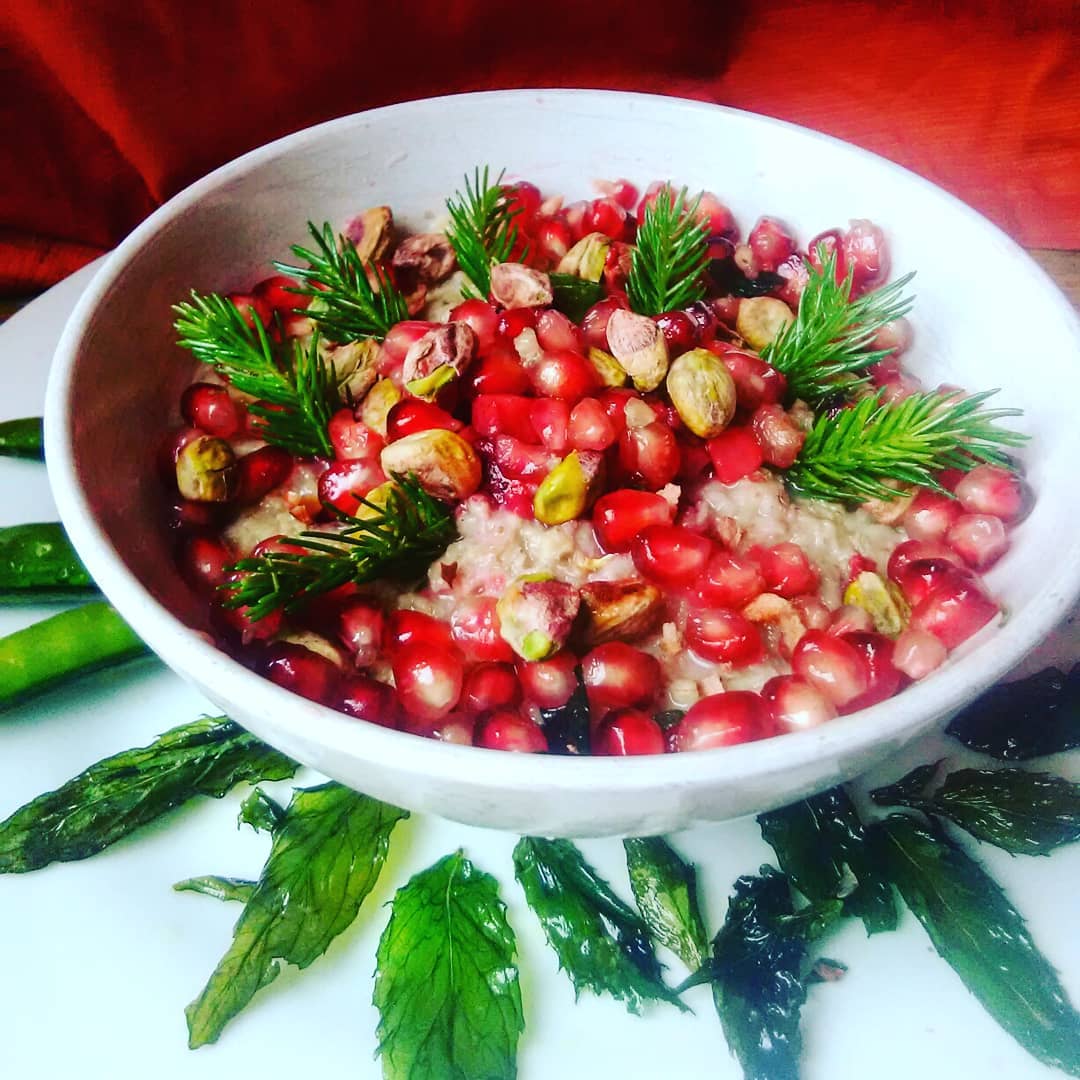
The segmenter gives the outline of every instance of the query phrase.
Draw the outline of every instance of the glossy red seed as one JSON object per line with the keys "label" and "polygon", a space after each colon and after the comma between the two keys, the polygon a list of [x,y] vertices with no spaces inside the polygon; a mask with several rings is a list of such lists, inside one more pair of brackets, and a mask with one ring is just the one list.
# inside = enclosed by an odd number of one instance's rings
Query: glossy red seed
{"label": "glossy red seed", "polygon": [[636,709],[618,709],[607,714],[592,737],[591,747],[594,754],[609,756],[624,756],[665,753],[666,741],[662,729],[647,713]]}
{"label": "glossy red seed", "polygon": [[614,444],[618,436],[616,426],[607,415],[599,401],[594,398],[584,398],[576,404],[570,414],[568,426],[568,436],[570,444],[575,450],[604,451]]}
{"label": "glossy red seed", "polygon": [[498,333],[511,347],[514,340],[526,329],[534,329],[539,313],[539,309],[532,307],[521,307],[501,311],[498,318]]}
{"label": "glossy red seed", "polygon": [[846,703],[843,710],[847,713],[869,707],[894,695],[899,689],[903,680],[902,672],[894,664],[894,642],[882,634],[874,632],[855,632],[844,635],[842,639],[852,646],[863,657],[869,676],[867,691]]}
{"label": "glossy red seed", "polygon": [[913,680],[922,679],[939,667],[947,657],[947,650],[944,644],[933,634],[928,631],[908,627],[900,634],[895,643],[893,661],[898,670]]}
{"label": "glossy red seed", "polygon": [[903,515],[902,524],[911,539],[925,541],[941,541],[950,527],[963,511],[958,500],[944,493],[926,489],[920,489]]}
{"label": "glossy red seed", "polygon": [[789,468],[795,461],[806,440],[806,432],[796,424],[780,404],[761,404],[754,412],[751,419],[751,430],[761,449],[765,463],[781,469]]}
{"label": "glossy red seed", "polygon": [[393,655],[392,665],[398,696],[403,708],[413,717],[428,721],[440,719],[452,711],[460,698],[464,676],[463,664],[456,649],[444,649],[422,641],[400,647]]}
{"label": "glossy red seed", "polygon": [[737,406],[749,412],[764,404],[779,404],[785,396],[787,387],[786,377],[759,357],[717,342],[712,351],[719,356],[731,376],[735,387]]}
{"label": "glossy red seed", "polygon": [[273,611],[258,619],[253,619],[247,606],[235,607],[227,607],[215,600],[212,609],[213,618],[240,636],[242,643],[246,645],[253,641],[267,641],[277,636],[283,627],[284,617],[280,610]]}
{"label": "glossy red seed", "polygon": [[669,311],[653,317],[653,320],[661,330],[666,344],[673,355],[686,351],[696,346],[698,342],[698,326],[684,311]]}
{"label": "glossy red seed", "polygon": [[180,407],[181,413],[186,423],[211,436],[227,439],[238,433],[242,423],[242,412],[229,393],[226,387],[198,381],[188,386],[182,394]]}
{"label": "glossy red seed", "polygon": [[535,234],[535,242],[540,264],[555,267],[574,243],[573,234],[568,224],[562,218],[544,218],[537,226]]}
{"label": "glossy red seed", "polygon": [[623,642],[609,642],[596,647],[583,657],[581,663],[583,679],[591,706],[600,712],[612,709],[646,705],[654,699],[662,682],[662,675],[659,661],[653,656]]}
{"label": "glossy red seed", "polygon": [[476,396],[472,406],[472,425],[480,436],[508,435],[527,444],[536,445],[542,441],[533,424],[531,411],[536,400],[517,395],[502,394]]}
{"label": "glossy red seed", "polygon": [[619,463],[633,482],[639,483],[650,490],[657,491],[672,481],[677,474],[681,463],[681,452],[674,432],[664,423],[654,422],[639,427],[629,428],[619,436]]}
{"label": "glossy red seed", "polygon": [[264,672],[271,681],[308,699],[329,705],[336,698],[341,674],[336,665],[320,654],[299,645],[288,643],[277,643],[271,647],[269,655],[264,665]]}
{"label": "glossy red seed", "polygon": [[479,713],[495,709],[513,707],[519,704],[522,698],[521,684],[511,663],[482,663],[473,668],[466,676],[460,701],[461,707],[471,713]]}
{"label": "glossy red seed", "polygon": [[726,428],[717,436],[709,440],[706,445],[716,479],[725,484],[732,484],[749,475],[761,467],[764,461],[764,455],[760,444],[749,427],[742,426]]}
{"label": "glossy red seed", "polygon": [[823,259],[834,254],[836,258],[835,275],[837,283],[841,283],[845,280],[847,273],[847,263],[842,247],[843,240],[842,233],[837,229],[831,229],[820,233],[811,240],[807,246],[806,261],[819,272],[823,269]]}
{"label": "glossy red seed", "polygon": [[425,334],[439,324],[423,320],[404,320],[391,327],[381,345],[378,366],[379,374],[400,379],[401,368],[409,348]]}
{"label": "glossy red seed", "polygon": [[426,430],[441,429],[460,431],[463,425],[443,409],[432,403],[413,398],[406,398],[394,404],[388,412],[386,426],[388,443],[409,435]]}
{"label": "glossy red seed", "polygon": [[891,267],[891,259],[887,241],[883,231],[871,221],[864,219],[852,220],[840,244],[844,261],[853,273],[853,294],[859,295],[883,283],[888,277]]}
{"label": "glossy red seed", "polygon": [[865,659],[849,642],[820,630],[807,630],[793,650],[791,660],[793,672],[807,681],[823,693],[840,709],[866,692],[870,685],[870,672]]}
{"label": "glossy red seed", "polygon": [[759,627],[738,612],[720,608],[692,609],[687,616],[684,635],[688,647],[702,658],[739,667],[747,666],[760,660],[765,651]]}
{"label": "glossy red seed", "polygon": [[[558,456],[545,448],[528,444],[510,435],[497,435],[479,440],[478,447],[482,456],[497,467],[502,476],[512,480],[522,480],[539,483],[558,462]],[[493,487],[489,469],[489,488]]]}
{"label": "glossy red seed", "polygon": [[962,514],[953,522],[945,536],[945,541],[962,559],[966,565],[974,569],[981,570],[993,565],[1008,549],[1009,541],[1005,526],[996,516],[985,514]]}
{"label": "glossy red seed", "polygon": [[549,450],[561,454],[567,450],[569,445],[569,434],[570,406],[566,401],[553,398],[537,398],[528,403],[528,419],[535,434],[533,441],[539,441]]}
{"label": "glossy red seed", "polygon": [[467,660],[471,662],[504,661],[508,662],[514,659],[513,651],[506,641],[501,637],[495,599],[491,597],[473,596],[459,599],[451,615],[450,626],[452,639]]}
{"label": "glossy red seed", "polygon": [[547,739],[539,725],[511,710],[497,710],[480,718],[476,726],[474,736],[474,745],[488,749],[529,753],[543,753],[547,751]]}
{"label": "glossy red seed", "polygon": [[397,609],[390,613],[387,620],[384,640],[386,649],[395,652],[407,646],[423,644],[434,650],[457,652],[451,629],[448,623],[425,612],[407,609]]}
{"label": "glossy red seed", "polygon": [[931,632],[950,650],[961,644],[990,622],[999,613],[999,607],[981,588],[973,576],[959,573],[949,576],[932,589],[912,608],[909,624],[909,628]]}
{"label": "glossy red seed", "polygon": [[566,704],[577,686],[576,668],[578,659],[571,653],[565,650],[545,660],[530,662],[518,660],[516,670],[525,700],[543,708],[554,708]]}
{"label": "glossy red seed", "polygon": [[467,299],[456,306],[449,312],[448,321],[463,323],[471,328],[476,336],[476,348],[481,353],[488,351],[494,344],[498,330],[499,316],[494,305],[479,299]]}
{"label": "glossy red seed", "polygon": [[628,551],[635,536],[649,525],[670,523],[674,513],[673,507],[666,499],[653,493],[627,489],[620,489],[602,496],[594,506],[592,520],[599,544],[608,552],[623,552]]}
{"label": "glossy red seed", "polygon": [[800,546],[789,541],[767,548],[753,549],[765,579],[767,590],[788,598],[815,591],[819,582],[819,573]]}
{"label": "glossy red seed", "polygon": [[342,678],[339,689],[339,699],[335,707],[352,717],[392,729],[398,725],[401,710],[393,687],[362,674],[354,674]]}
{"label": "glossy red seed", "polygon": [[972,573],[964,567],[954,553],[950,553],[950,558],[932,558],[914,559],[907,562],[897,572],[895,580],[909,605],[914,606],[918,604],[939,587],[958,588],[974,580]]}
{"label": "glossy red seed", "polygon": [[621,240],[627,237],[628,212],[615,198],[605,197],[591,201],[584,216],[583,225],[585,232],[599,232],[613,240]]}
{"label": "glossy red seed", "polygon": [[248,325],[254,328],[254,319],[258,319],[264,326],[270,325],[273,315],[272,309],[264,298],[250,294],[230,293],[226,298],[240,311]]}
{"label": "glossy red seed", "polygon": [[700,581],[696,594],[697,602],[710,607],[739,609],[765,591],[765,579],[757,560],[748,554],[744,555],[720,549],[713,554]]}
{"label": "glossy red seed", "polygon": [[[531,390],[531,381],[515,350],[509,347],[497,344],[468,370],[469,385],[474,395],[501,394],[521,395]],[[523,311],[532,309],[516,309]]]}
{"label": "glossy red seed", "polygon": [[212,595],[216,589],[228,580],[227,568],[236,560],[227,546],[219,538],[196,534],[187,538],[182,545],[178,557],[179,569],[185,580],[193,587],[207,592]]}
{"label": "glossy red seed", "polygon": [[943,541],[931,541],[909,540],[901,542],[893,551],[887,565],[887,576],[895,582],[899,582],[906,568],[910,563],[925,559],[938,559],[956,563],[960,562],[957,556]]}
{"label": "glossy red seed", "polygon": [[570,402],[575,402],[601,388],[601,383],[595,368],[584,356],[577,352],[564,349],[553,349],[545,352],[542,358],[528,369],[531,384],[536,393],[541,396],[555,398]]}
{"label": "glossy red seed", "polygon": [[582,332],[586,346],[607,351],[609,347],[606,334],[608,322],[614,311],[628,308],[628,303],[624,295],[608,296],[599,301],[586,312],[581,325]]}
{"label": "glossy red seed", "polygon": [[820,726],[837,716],[837,710],[831,699],[808,681],[793,675],[781,675],[768,680],[762,688],[761,694],[775,730],[782,733],[801,731]]}
{"label": "glossy red seed", "polygon": [[566,316],[560,312],[550,308],[538,313],[535,328],[537,339],[542,349],[553,352],[566,351],[581,353],[583,349],[583,339],[580,329]]}
{"label": "glossy red seed", "polygon": [[699,582],[714,551],[714,544],[709,538],[681,526],[663,524],[648,526],[636,535],[631,545],[631,554],[636,568],[647,578],[659,584],[671,587],[690,587]]}
{"label": "glossy red seed", "polygon": [[800,620],[806,628],[815,629],[826,629],[829,625],[832,613],[822,599],[816,594],[809,593],[791,597],[791,603]]}
{"label": "glossy red seed", "polygon": [[795,242],[786,226],[775,218],[762,216],[750,231],[748,238],[748,244],[753,254],[756,266],[762,270],[775,272],[778,266],[793,255],[796,247]]}
{"label": "glossy red seed", "polygon": [[757,694],[745,691],[729,691],[703,698],[691,707],[670,733],[671,747],[677,751],[704,750],[733,745],[764,737],[770,733],[770,722],[762,700]]}
{"label": "glossy red seed", "polygon": [[343,605],[338,616],[338,636],[352,655],[357,667],[367,667],[374,663],[382,652],[385,638],[386,620],[380,607],[367,599],[354,599]]}
{"label": "glossy red seed", "polygon": [[339,461],[332,465],[321,474],[318,481],[318,492],[320,501],[331,506],[344,513],[354,515],[357,511],[363,498],[373,489],[387,480],[377,460]]}
{"label": "glossy red seed", "polygon": [[965,512],[994,515],[1006,523],[1013,523],[1023,518],[1031,508],[1031,496],[1023,481],[1018,475],[1000,467],[989,465],[978,465],[957,482],[954,492]]}
{"label": "glossy red seed", "polygon": [[353,460],[377,458],[386,442],[379,434],[355,417],[352,409],[344,408],[335,412],[328,422],[327,431],[337,460]]}
{"label": "glossy red seed", "polygon": [[294,462],[292,456],[282,447],[267,445],[237,459],[237,487],[236,502],[245,505],[256,503],[272,490],[285,483],[292,470]]}

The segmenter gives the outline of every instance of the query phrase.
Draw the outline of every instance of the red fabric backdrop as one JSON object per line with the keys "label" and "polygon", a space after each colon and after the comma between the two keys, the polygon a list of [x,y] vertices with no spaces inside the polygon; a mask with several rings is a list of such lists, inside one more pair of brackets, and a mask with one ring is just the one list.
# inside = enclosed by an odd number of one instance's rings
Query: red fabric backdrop
{"label": "red fabric backdrop", "polygon": [[428,95],[494,87],[575,86],[633,89],[695,97],[778,116],[849,139],[913,168],[968,201],[1026,245],[1080,249],[1080,44],[1073,0],[1018,5],[1001,0],[910,0],[889,5],[862,2],[667,0],[649,6],[560,0],[528,5],[460,0],[413,0],[397,4],[322,0],[318,3],[180,0],[18,0],[0,11],[0,109],[6,152],[0,159],[0,290],[49,284],[116,242],[161,201],[220,163],[273,137],[354,110]]}

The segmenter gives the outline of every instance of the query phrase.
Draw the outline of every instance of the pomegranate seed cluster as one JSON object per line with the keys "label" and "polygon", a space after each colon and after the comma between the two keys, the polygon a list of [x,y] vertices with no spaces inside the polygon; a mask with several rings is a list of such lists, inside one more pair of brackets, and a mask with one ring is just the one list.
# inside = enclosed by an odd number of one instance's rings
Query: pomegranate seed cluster
{"label": "pomegranate seed cluster", "polygon": [[[348,240],[372,255],[407,298],[410,317],[391,327],[384,340],[323,347],[335,364],[350,358],[352,402],[328,420],[332,457],[299,457],[263,441],[248,398],[204,367],[179,401],[184,426],[167,438],[161,462],[173,496],[180,571],[205,598],[218,642],[273,682],[364,721],[456,743],[523,752],[553,752],[548,713],[587,700],[591,753],[610,755],[653,754],[731,745],[813,727],[881,701],[936,670],[948,653],[997,616],[999,606],[976,575],[1001,557],[1030,500],[1022,482],[1009,471],[988,465],[938,476],[943,491],[904,488],[892,502],[849,506],[787,497],[781,478],[800,453],[814,415],[804,403],[787,404],[787,380],[760,353],[797,309],[809,265],[828,250],[859,295],[887,280],[890,254],[882,231],[866,220],[820,234],[802,250],[781,220],[763,216],[742,240],[730,211],[709,192],[695,206],[710,235],[710,295],[686,308],[648,316],[631,310],[626,289],[635,236],[646,207],[672,190],[656,183],[644,193],[620,179],[592,200],[565,204],[522,182],[506,188],[519,234],[510,261],[493,267],[489,299],[461,299],[461,276],[444,235],[396,233],[388,207],[366,211],[345,228]],[[286,615],[280,609],[258,619],[222,601],[238,560],[275,551],[303,551],[294,538],[376,502],[393,475],[413,475],[428,493],[452,507],[458,535],[417,586],[345,583]],[[306,339],[315,328],[293,281],[277,274],[228,299],[276,338]],[[881,330],[873,346],[889,353],[868,372],[888,400],[899,400],[920,387],[899,361],[910,342],[909,326],[901,319]],[[185,449],[207,438],[230,449],[236,466],[227,491],[182,475]],[[599,299],[576,322],[555,307],[550,273],[590,280]]]}

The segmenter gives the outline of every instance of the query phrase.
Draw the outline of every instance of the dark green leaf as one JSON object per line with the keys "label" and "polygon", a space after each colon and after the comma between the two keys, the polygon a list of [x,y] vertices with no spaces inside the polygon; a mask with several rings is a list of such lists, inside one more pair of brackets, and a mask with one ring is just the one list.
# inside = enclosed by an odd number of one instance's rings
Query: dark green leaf
{"label": "dark green leaf", "polygon": [[916,770],[894,786],[872,793],[874,800],[883,804],[904,805],[945,816],[979,839],[996,845],[1014,854],[1046,855],[1059,846],[1080,840],[1080,786],[1059,777],[1017,769],[985,770],[965,769],[950,774],[939,788],[930,793],[926,789],[933,774],[926,775],[925,768]]}
{"label": "dark green leaf", "polygon": [[41,417],[26,417],[0,422],[0,455],[44,461],[43,440],[43,422]]}
{"label": "dark green leaf", "polygon": [[893,784],[876,789],[869,794],[873,802],[881,806],[905,805],[912,806],[925,804],[925,796],[939,770],[940,762],[917,767]]}
{"label": "dark green leaf", "polygon": [[215,875],[205,875],[198,877],[185,879],[174,884],[173,889],[178,892],[189,891],[212,897],[224,901],[235,901],[246,904],[250,900],[257,886],[255,881]]}
{"label": "dark green leaf", "polygon": [[1070,1004],[1053,968],[1037,949],[1022,918],[997,885],[978,864],[952,843],[934,823],[928,828],[907,815],[895,814],[870,830],[888,874],[927,931],[938,953],[948,962],[996,1021],[1040,1061],[1080,1077],[1080,1017]]}
{"label": "dark green leaf", "polygon": [[221,797],[238,783],[288,779],[298,766],[225,717],[205,718],[171,729],[146,747],[130,750],[100,761],[59,788],[26,804],[0,825],[0,873],[35,870],[55,861],[70,861],[88,857],[198,795]]}
{"label": "dark green leaf", "polygon": [[548,275],[552,286],[554,297],[553,306],[576,323],[580,323],[589,309],[605,296],[605,292],[601,283],[586,280],[575,275],[552,272]]}
{"label": "dark green leaf", "polygon": [[578,684],[568,701],[562,706],[540,710],[544,732],[547,739],[549,752],[558,755],[578,755],[590,753],[590,708],[580,668],[576,672]]}
{"label": "dark green leaf", "polygon": [[842,788],[837,787],[797,803],[759,816],[758,820],[764,838],[773,848],[781,867],[803,894],[813,903],[843,897],[847,912],[862,918],[868,933],[894,930],[897,924],[897,913],[891,887],[874,864],[865,837],[863,825],[853,804]]}
{"label": "dark green leaf", "polygon": [[686,1008],[661,979],[661,968],[655,957],[645,923],[611,889],[569,841],[523,837],[514,848],[515,875],[559,960],[574,985],[575,995],[587,989],[597,994],[607,993],[626,1004],[630,1011],[638,1014],[644,1001],[661,1000]]}
{"label": "dark green leaf", "polygon": [[262,831],[273,833],[281,823],[286,813],[284,808],[259,788],[254,788],[242,802],[238,818],[238,824],[247,824],[257,832]]}
{"label": "dark green leaf", "polygon": [[698,904],[696,872],[692,864],[685,861],[662,837],[624,839],[630,883],[639,909],[654,940],[674,951],[692,972],[700,967],[707,953],[708,941]]}
{"label": "dark green leaf", "polygon": [[1069,750],[1080,746],[1080,664],[1076,664],[1067,676],[1056,668],[1048,668],[1028,677],[994,687],[960,712],[949,724],[947,733],[968,747],[1003,760],[1019,761]]}
{"label": "dark green leaf", "polygon": [[394,897],[392,915],[378,946],[374,1003],[380,1014],[378,1042],[385,1080],[475,1080],[511,1080],[516,1074],[517,1043],[524,1026],[515,953],[516,946],[494,878],[480,871],[458,850],[412,878]]}
{"label": "dark green leaf", "polygon": [[186,1010],[191,1049],[217,1040],[227,1023],[246,1005],[256,992],[277,978],[282,960],[304,969],[323,954],[334,938],[353,922],[364,899],[374,886],[385,861],[391,830],[407,813],[333,783],[295,791],[282,824],[275,830],[272,848],[257,885],[233,930],[233,941],[199,996]]}
{"label": "dark green leaf", "polygon": [[94,584],[70,542],[62,525],[58,521],[17,525],[0,528],[0,602],[71,596],[93,590]]}

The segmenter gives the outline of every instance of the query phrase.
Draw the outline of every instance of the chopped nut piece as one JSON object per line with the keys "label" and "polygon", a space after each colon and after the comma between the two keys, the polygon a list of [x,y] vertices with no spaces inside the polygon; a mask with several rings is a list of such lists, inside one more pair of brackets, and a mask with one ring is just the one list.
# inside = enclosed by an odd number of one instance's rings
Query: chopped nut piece
{"label": "chopped nut piece", "polygon": [[414,474],[423,489],[436,498],[461,501],[479,489],[482,477],[481,462],[473,447],[456,433],[445,429],[430,429],[408,435],[389,444],[381,451],[380,464],[385,474]]}
{"label": "chopped nut piece", "polygon": [[556,653],[566,642],[581,603],[579,593],[571,585],[557,581],[544,574],[533,574],[516,579],[498,601],[496,607],[502,637],[520,657],[528,661],[542,660]]}
{"label": "chopped nut piece", "polygon": [[328,357],[333,365],[336,379],[340,388],[346,391],[354,402],[364,397],[375,383],[377,376],[377,366],[380,349],[379,343],[370,337],[342,345],[329,350]]}
{"label": "chopped nut piece", "polygon": [[590,582],[581,587],[581,624],[579,632],[582,646],[589,647],[615,640],[633,641],[648,635],[657,628],[663,613],[663,599],[661,591],[655,586],[638,580],[613,582]]}
{"label": "chopped nut piece", "polygon": [[531,367],[543,359],[544,353],[533,328],[527,327],[515,337],[513,342],[515,350],[526,368]]}
{"label": "chopped nut piece", "polygon": [[843,595],[844,602],[861,608],[870,614],[877,632],[893,637],[898,636],[907,624],[909,613],[908,606],[898,588],[873,571],[862,571],[849,583]]}
{"label": "chopped nut piece", "polygon": [[389,411],[402,397],[401,390],[388,378],[379,379],[364,397],[360,411],[360,420],[381,436],[386,437],[386,424]]}
{"label": "chopped nut piece", "polygon": [[639,398],[632,397],[624,404],[623,414],[627,429],[634,429],[646,426],[655,422],[658,417],[650,406]]}
{"label": "chopped nut piece", "polygon": [[350,221],[345,228],[345,236],[354,246],[361,260],[366,264],[383,258],[389,249],[393,233],[393,220],[391,208],[387,206],[378,206],[367,209]]}
{"label": "chopped nut piece", "polygon": [[476,352],[477,339],[474,331],[465,323],[454,322],[432,328],[409,347],[403,363],[402,377],[409,394],[431,401],[440,388],[463,372],[471,363]]}
{"label": "chopped nut piece", "polygon": [[602,278],[611,241],[607,236],[599,232],[594,232],[585,236],[571,247],[563,257],[556,268],[558,273],[573,275],[588,281],[599,282]]}
{"label": "chopped nut piece", "polygon": [[597,373],[605,387],[621,387],[625,385],[628,379],[627,373],[611,354],[605,351],[591,346],[587,353],[587,358]]}
{"label": "chopped nut piece", "polygon": [[884,483],[888,486],[896,488],[897,492],[896,497],[887,500],[883,499],[872,499],[861,504],[863,509],[878,522],[889,525],[897,525],[903,517],[914,498],[916,493],[913,486],[886,479]]}
{"label": "chopped nut piece", "polygon": [[742,614],[750,621],[756,623],[773,623],[778,627],[784,645],[789,652],[793,649],[805,632],[807,628],[791,601],[771,593],[762,593],[742,609]]}
{"label": "chopped nut piece", "polygon": [[661,330],[651,318],[623,309],[612,312],[607,328],[608,341],[614,357],[631,378],[636,388],[644,392],[652,391],[660,385],[668,371],[668,349]]}
{"label": "chopped nut piece", "polygon": [[673,361],[667,375],[666,385],[669,396],[680,417],[692,433],[704,439],[713,438],[726,428],[735,412],[736,396],[734,380],[722,361],[707,349],[697,348],[680,355]]}
{"label": "chopped nut piece", "polygon": [[491,267],[491,296],[506,309],[537,307],[549,305],[553,300],[553,292],[550,280],[547,274],[519,263],[501,263]]}
{"label": "chopped nut piece", "polygon": [[586,451],[571,451],[542,481],[534,495],[534,513],[536,520],[545,525],[557,525],[580,517],[597,496],[602,483],[604,458],[601,453]]}
{"label": "chopped nut piece", "polygon": [[180,494],[186,499],[204,502],[227,502],[236,494],[238,477],[235,455],[229,443],[222,439],[208,436],[198,436],[187,442],[176,457],[176,479]]}
{"label": "chopped nut piece", "polygon": [[426,285],[434,285],[447,279],[456,267],[455,253],[444,233],[423,233],[409,236],[398,245],[392,257],[392,266],[415,283]]}
{"label": "chopped nut piece", "polygon": [[368,492],[353,513],[354,517],[365,520],[380,516],[389,501],[392,492],[400,489],[394,480],[388,480]]}
{"label": "chopped nut piece", "polygon": [[790,307],[782,300],[772,297],[753,297],[740,300],[736,323],[736,330],[752,348],[759,350],[770,344],[785,326],[793,322],[795,317]]}

